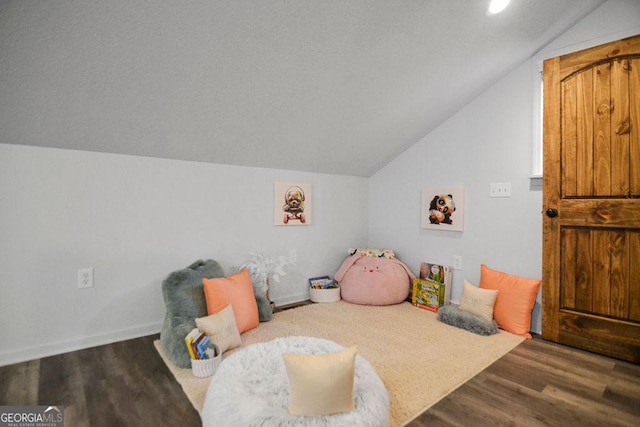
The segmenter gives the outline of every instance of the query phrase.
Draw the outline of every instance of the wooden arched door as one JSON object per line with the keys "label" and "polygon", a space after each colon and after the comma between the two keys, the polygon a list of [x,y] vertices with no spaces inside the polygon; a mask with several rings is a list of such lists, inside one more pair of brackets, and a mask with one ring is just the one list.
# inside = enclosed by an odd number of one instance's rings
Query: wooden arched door
{"label": "wooden arched door", "polygon": [[542,325],[543,338],[576,347],[640,363],[640,35],[547,60],[544,65],[543,295]]}

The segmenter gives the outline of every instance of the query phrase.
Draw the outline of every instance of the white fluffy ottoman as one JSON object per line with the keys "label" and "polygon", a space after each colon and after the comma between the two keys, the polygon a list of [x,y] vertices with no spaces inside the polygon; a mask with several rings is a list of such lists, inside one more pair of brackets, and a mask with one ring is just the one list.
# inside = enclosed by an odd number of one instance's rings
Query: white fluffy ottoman
{"label": "white fluffy ottoman", "polygon": [[389,395],[383,383],[369,362],[360,355],[356,355],[354,386],[355,412],[317,416],[302,416],[289,414],[287,410],[289,395],[289,384],[282,353],[307,354],[322,354],[335,352],[344,349],[341,345],[328,340],[308,337],[283,337],[268,342],[251,345],[234,353],[222,362],[212,378],[205,401],[202,413],[203,427],[271,426],[389,426]]}

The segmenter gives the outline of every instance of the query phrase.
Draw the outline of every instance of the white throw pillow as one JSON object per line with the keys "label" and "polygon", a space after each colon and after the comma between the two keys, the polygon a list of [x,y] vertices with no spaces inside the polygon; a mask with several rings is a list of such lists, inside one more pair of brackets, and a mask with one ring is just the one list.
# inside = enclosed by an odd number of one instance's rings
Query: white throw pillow
{"label": "white throw pillow", "polygon": [[288,405],[288,413],[298,415],[327,415],[355,411],[355,405],[353,393],[355,365],[357,346],[353,346],[334,353],[314,355],[296,354],[283,354],[289,381],[290,393]]}
{"label": "white throw pillow", "polygon": [[205,317],[195,319],[198,329],[208,335],[213,343],[219,346],[222,353],[231,348],[239,347],[242,343],[236,322],[233,307],[229,304],[219,312]]}
{"label": "white throw pillow", "polygon": [[493,320],[493,315],[494,305],[498,294],[498,290],[481,289],[464,280],[463,292],[459,308],[462,310],[475,314],[489,321]]}

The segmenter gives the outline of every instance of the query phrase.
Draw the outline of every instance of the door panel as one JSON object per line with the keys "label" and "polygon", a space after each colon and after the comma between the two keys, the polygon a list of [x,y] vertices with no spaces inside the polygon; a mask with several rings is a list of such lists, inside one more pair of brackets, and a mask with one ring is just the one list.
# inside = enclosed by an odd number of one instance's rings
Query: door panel
{"label": "door panel", "polygon": [[544,61],[544,211],[550,208],[558,210],[557,217],[545,217],[543,221],[543,338],[640,363],[640,40],[640,35],[631,38]]}
{"label": "door panel", "polygon": [[629,121],[629,134],[630,156],[630,190],[631,194],[640,194],[640,130],[637,125],[640,124],[640,100],[638,96],[640,93],[640,67],[637,66],[637,60],[632,62],[631,69],[629,73],[629,94],[631,95],[629,101],[629,110],[630,114]]}
{"label": "door panel", "polygon": [[560,285],[561,309],[593,314],[626,320],[634,320],[634,315],[637,310],[632,303],[632,274],[634,269],[630,268],[633,256],[640,253],[640,232],[612,229],[593,229],[577,227],[563,227],[561,231],[561,280]]}

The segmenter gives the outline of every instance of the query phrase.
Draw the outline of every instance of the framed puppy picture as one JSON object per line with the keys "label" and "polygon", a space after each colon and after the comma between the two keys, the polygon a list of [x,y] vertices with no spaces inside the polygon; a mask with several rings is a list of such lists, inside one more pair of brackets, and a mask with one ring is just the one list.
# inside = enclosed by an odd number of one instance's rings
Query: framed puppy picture
{"label": "framed puppy picture", "polygon": [[295,226],[311,224],[312,219],[311,210],[312,201],[310,184],[283,182],[275,182],[274,197],[274,224],[278,225]]}
{"label": "framed puppy picture", "polygon": [[422,193],[421,222],[421,228],[440,230],[453,231],[463,231],[464,203],[464,192],[463,187],[432,186],[424,188]]}

